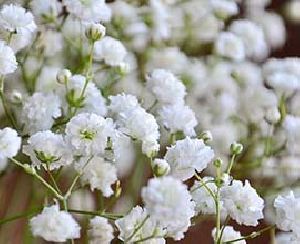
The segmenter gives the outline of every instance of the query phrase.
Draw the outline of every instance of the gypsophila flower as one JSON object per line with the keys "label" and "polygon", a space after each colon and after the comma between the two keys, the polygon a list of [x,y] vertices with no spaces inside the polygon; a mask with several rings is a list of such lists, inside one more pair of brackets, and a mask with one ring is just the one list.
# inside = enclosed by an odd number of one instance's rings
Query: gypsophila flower
{"label": "gypsophila flower", "polygon": [[57,17],[57,15],[61,12],[62,8],[62,4],[59,2],[55,0],[32,0],[30,4],[32,10],[35,16],[42,18],[46,23],[49,17],[49,19]]}
{"label": "gypsophila flower", "polygon": [[65,211],[60,211],[58,205],[52,205],[54,206],[46,207],[43,209],[42,213],[34,217],[30,220],[30,224],[33,236],[39,236],[47,241],[60,242],[64,242],[68,239],[74,239],[80,237],[80,227],[77,223],[69,213]]}
{"label": "gypsophila flower", "polygon": [[1,10],[0,13],[0,27],[8,31],[8,32],[15,33],[33,32],[35,31],[37,27],[34,21],[33,15],[29,12],[26,12],[26,9],[16,5],[10,4],[8,5],[4,5]]}
{"label": "gypsophila flower", "polygon": [[8,46],[2,41],[0,41],[0,75],[5,75],[13,73],[17,68],[17,63],[15,55],[12,49]]}
{"label": "gypsophila flower", "polygon": [[68,11],[69,12],[78,18],[84,21],[91,22],[107,22],[110,20],[111,16],[111,10],[107,5],[104,0],[90,0],[86,1],[78,0],[63,0],[63,3],[66,7]]}
{"label": "gypsophila flower", "polygon": [[[223,230],[223,234],[221,240],[222,244],[223,242],[227,242],[242,238],[241,233],[239,231],[235,231],[232,226],[225,226]],[[241,241],[236,241],[233,243],[240,244],[246,244],[246,241],[244,240],[239,240]],[[216,231],[216,229],[215,227],[212,231],[212,236],[215,240]]]}
{"label": "gypsophila flower", "polygon": [[151,164],[151,165],[154,175],[158,177],[166,175],[170,172],[170,166],[165,159],[161,159],[155,158]]}
{"label": "gypsophila flower", "polygon": [[[106,106],[106,102],[102,95],[101,96],[101,91],[97,88],[93,82],[89,82],[86,86],[85,91],[82,103],[81,100],[82,92],[84,88],[86,80],[85,76],[79,75],[74,75],[69,79],[67,84],[68,88],[67,99],[66,104],[64,104],[65,111],[68,105],[71,106],[76,106],[78,114],[83,112],[90,113],[94,113],[102,116],[106,115],[107,110]],[[64,92],[61,96],[65,96]],[[79,100],[79,104],[75,103]]]}
{"label": "gypsophila flower", "polygon": [[86,157],[81,158],[79,163],[74,166],[78,172],[82,172],[81,180],[83,184],[89,184],[92,190],[97,189],[101,191],[104,197],[110,197],[113,193],[111,186],[116,182],[117,178],[117,171],[115,165],[110,162],[105,161],[102,157],[94,157],[90,159]]}
{"label": "gypsophila flower", "polygon": [[196,119],[195,114],[191,108],[185,105],[181,104],[174,104],[176,105],[163,106],[158,112],[159,115],[163,125],[168,129],[170,130],[170,133],[174,134],[179,131],[181,131],[187,136],[195,136],[195,132],[194,128],[196,127],[198,123]]}
{"label": "gypsophila flower", "polygon": [[207,167],[207,166],[212,160],[214,156],[214,152],[210,147],[205,145],[202,139],[193,139],[186,137],[185,139],[176,141],[176,144],[171,146],[167,148],[167,152],[165,156],[166,161],[170,164],[171,169],[170,174],[175,177],[184,180],[191,178],[194,174],[196,170],[200,172]]}
{"label": "gypsophila flower", "polygon": [[293,191],[292,191],[286,196],[280,196],[280,195],[276,198],[274,202],[274,206],[276,210],[276,224],[279,229],[286,231],[292,231],[299,239],[300,237],[300,233],[299,235],[300,227],[300,222],[299,218],[300,212],[300,198],[295,198]]}
{"label": "gypsophila flower", "polygon": [[255,190],[246,179],[245,184],[241,181],[237,180],[233,180],[231,184],[228,185],[221,188],[221,198],[224,203],[224,207],[227,211],[231,218],[237,221],[237,223],[242,224],[249,226],[254,226],[258,225],[258,220],[263,218],[263,213],[264,203],[263,199],[259,197]]}
{"label": "gypsophila flower", "polygon": [[[164,238],[155,238],[155,236],[163,236],[165,233],[159,225],[148,215],[147,210],[139,206],[135,206],[126,216],[115,221],[117,227],[120,232],[119,239],[128,243],[135,243],[135,242],[153,235],[153,239],[149,239],[148,241],[144,241],[143,243],[148,244],[164,244],[165,242]],[[138,226],[140,228],[137,230]],[[155,235],[152,234],[155,233]]]}
{"label": "gypsophila flower", "polygon": [[159,223],[162,227],[166,228],[167,232],[167,236],[174,238],[175,240],[179,240],[184,237],[184,233],[188,228],[191,224],[191,218],[195,215],[194,208],[195,204],[192,200],[192,198],[185,185],[178,180],[172,177],[168,176],[163,176],[165,177],[156,178],[149,180],[148,185],[142,189],[142,197],[146,208],[150,216]]}
{"label": "gypsophila flower", "polygon": [[114,66],[121,66],[124,62],[125,57],[127,53],[126,49],[123,44],[119,41],[111,37],[107,36],[102,39],[102,40],[95,42],[94,53],[94,58],[97,60],[103,60],[107,65]]}
{"label": "gypsophila flower", "polygon": [[151,72],[151,73],[147,78],[147,86],[149,90],[153,93],[155,97],[160,103],[165,104],[179,104],[184,103],[184,98],[186,94],[185,87],[180,80],[175,77],[171,72],[161,69],[156,69]]}
{"label": "gypsophila flower", "polygon": [[214,11],[217,16],[223,18],[227,18],[231,16],[236,15],[238,12],[238,7],[236,2],[235,1],[219,0],[211,0],[211,4]]}
{"label": "gypsophila flower", "polygon": [[73,159],[72,155],[67,146],[62,135],[52,133],[52,132],[48,130],[46,131],[42,131],[38,132],[30,137],[27,141],[27,145],[23,145],[23,153],[31,157],[32,165],[38,168],[42,166],[47,169],[51,170],[60,168],[60,167],[68,165],[72,163]]}
{"label": "gypsophila flower", "polygon": [[98,115],[91,113],[82,113],[73,117],[70,121],[66,126],[66,140],[76,155],[87,156],[92,156],[103,155],[107,144],[108,137],[110,137],[113,131],[113,123],[111,119],[106,119]]}
{"label": "gypsophila flower", "polygon": [[31,135],[41,130],[47,130],[51,128],[54,123],[54,119],[61,116],[61,102],[60,98],[56,95],[52,93],[46,93],[36,92],[32,96],[25,99],[22,110],[21,115],[21,122],[24,123],[24,131]]}
{"label": "gypsophila flower", "polygon": [[21,138],[20,138],[15,130],[8,127],[7,127],[3,129],[0,129],[0,159],[12,158],[12,157],[16,156],[21,146]]}
{"label": "gypsophila flower", "polygon": [[113,231],[113,227],[109,224],[108,220],[102,217],[96,216],[90,220],[90,228],[88,231],[88,233],[90,241],[91,244],[95,244],[99,243],[103,244],[107,244],[111,243],[112,239],[114,238]]}
{"label": "gypsophila flower", "polygon": [[[204,186],[202,182],[198,181],[195,181],[193,186],[192,186],[190,190],[192,197],[192,198],[196,205],[195,208],[196,213],[200,214],[215,214],[216,212],[215,202],[214,199]],[[217,188],[217,187],[215,183],[215,179],[212,177],[204,177],[202,181],[206,183],[206,187],[210,189],[215,195]],[[226,216],[226,211],[223,207],[223,201],[221,200],[219,204],[220,204],[221,208],[222,216]]]}
{"label": "gypsophila flower", "polygon": [[218,37],[214,45],[215,45],[215,53],[221,56],[233,59],[235,61],[240,61],[244,59],[245,57],[245,49],[244,45],[242,41],[239,37],[232,33],[228,32],[222,32]]}
{"label": "gypsophila flower", "polygon": [[123,93],[114,96],[110,96],[109,98],[110,102],[109,109],[112,114],[119,114],[124,112],[128,110],[134,109],[140,106],[136,97],[132,95]]}

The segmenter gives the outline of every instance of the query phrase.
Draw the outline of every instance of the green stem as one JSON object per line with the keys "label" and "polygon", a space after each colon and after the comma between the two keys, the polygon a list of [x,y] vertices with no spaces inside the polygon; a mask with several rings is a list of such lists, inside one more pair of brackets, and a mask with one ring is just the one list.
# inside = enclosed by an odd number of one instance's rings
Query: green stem
{"label": "green stem", "polygon": [[224,242],[223,244],[228,244],[243,240],[252,239],[253,239],[259,236],[263,233],[267,231],[271,230],[275,228],[275,225],[271,225],[273,226],[269,226],[259,231],[255,232],[252,233],[246,236],[236,239],[229,241]]}
{"label": "green stem", "polygon": [[232,169],[233,165],[234,164],[236,155],[234,153],[231,158],[230,162],[227,167],[226,172],[229,176]]}
{"label": "green stem", "polygon": [[41,210],[41,208],[37,208],[39,209],[36,209],[26,212],[19,214],[9,217],[5,218],[0,220],[0,225],[2,225],[19,219],[29,217],[37,213]]}
{"label": "green stem", "polygon": [[126,243],[132,239],[139,230],[143,227],[146,222],[150,217],[148,214],[145,218],[137,228],[135,228],[135,229],[131,235],[125,240],[125,244]]}
{"label": "green stem", "polygon": [[212,197],[214,200],[215,201],[217,200],[216,197],[215,193],[207,186],[205,181],[195,172],[195,177],[198,178],[196,179],[200,181],[202,185]]}
{"label": "green stem", "polygon": [[4,95],[4,76],[2,76],[0,80],[0,95],[2,103],[4,110],[4,111],[12,126],[16,129],[17,129],[17,125],[13,117],[13,116],[9,110],[9,108],[8,108],[6,99]]}
{"label": "green stem", "polygon": [[216,209],[216,234],[215,239],[217,244],[221,244],[221,198],[220,191],[221,173],[221,169],[220,167],[216,167],[216,184],[217,188],[216,195],[216,199],[215,203]]}
{"label": "green stem", "polygon": [[69,212],[77,214],[87,215],[94,216],[100,216],[108,219],[115,220],[123,217],[123,215],[108,213],[103,213],[95,211],[87,211],[71,209],[68,209],[68,213]]}

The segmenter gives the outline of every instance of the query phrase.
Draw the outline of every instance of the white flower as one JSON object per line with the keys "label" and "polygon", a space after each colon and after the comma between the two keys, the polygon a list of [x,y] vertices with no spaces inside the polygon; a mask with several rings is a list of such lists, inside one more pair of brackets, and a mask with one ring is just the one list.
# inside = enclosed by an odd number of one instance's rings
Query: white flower
{"label": "white flower", "polygon": [[0,129],[0,159],[11,158],[17,155],[18,152],[21,146],[21,138],[20,138],[15,130],[8,127],[7,127],[3,129]]}
{"label": "white flower", "polygon": [[[78,114],[83,112],[90,113],[94,113],[102,116],[106,115],[107,110],[104,97],[101,95],[101,91],[97,88],[93,82],[88,82],[88,83],[85,89],[83,104],[83,107],[78,109],[77,112]],[[84,76],[80,75],[75,75],[70,78],[68,82],[68,86],[69,94],[73,93],[73,95],[72,95],[75,99],[79,99],[80,98],[85,85],[86,79]],[[65,110],[67,106],[67,104],[65,104]],[[61,95],[64,96],[65,94]]]}
{"label": "white flower", "polygon": [[147,86],[150,91],[155,95],[155,97],[160,103],[165,104],[179,104],[184,102],[184,97],[186,94],[185,87],[180,80],[175,77],[171,72],[161,69],[156,69],[151,72],[151,73],[147,78]]}
{"label": "white flower", "polygon": [[117,171],[115,165],[109,162],[106,162],[103,158],[99,157],[93,157],[92,159],[85,157],[80,159],[79,165],[78,163],[74,166],[78,172],[82,172],[81,180],[83,184],[90,184],[91,190],[98,189],[101,191],[104,197],[110,197],[113,193],[111,186],[116,182],[117,178]]}
{"label": "white flower", "polygon": [[2,41],[0,41],[0,75],[5,75],[13,73],[17,68],[17,64],[15,55],[12,49],[8,46]]}
{"label": "white flower", "polygon": [[107,65],[114,66],[119,66],[123,64],[124,62],[125,57],[127,53],[126,49],[123,44],[119,41],[111,37],[107,36],[101,40],[96,42],[94,48],[94,58],[97,60],[104,60],[104,61]]}
{"label": "white flower", "polygon": [[240,224],[243,224],[249,226],[254,226],[258,225],[258,220],[263,218],[263,211],[264,203],[263,199],[258,196],[256,190],[252,187],[248,181],[245,181],[245,184],[243,186],[243,182],[238,180],[234,180],[230,185],[225,186],[221,188],[221,198],[224,202],[224,206],[230,216]]}
{"label": "white flower", "polygon": [[[215,202],[212,196],[211,195],[203,185],[200,181],[195,181],[193,186],[192,186],[190,190],[192,197],[193,201],[196,203],[195,210],[198,214],[209,214],[207,215],[215,214],[216,212]],[[217,188],[213,177],[204,177],[203,180],[206,184],[206,185],[212,192],[216,193]],[[220,203],[222,212],[222,216],[225,216],[225,210],[223,207],[223,202],[221,199]]]}
{"label": "white flower", "polygon": [[[115,221],[117,227],[120,232],[119,239],[128,243],[134,243],[137,241],[150,236],[155,232],[157,236],[162,236],[165,234],[161,227],[158,226],[156,222],[148,214],[146,210],[139,206],[135,206],[127,215]],[[162,238],[154,238],[147,241],[142,242],[148,244],[164,244],[165,240]],[[141,225],[140,229],[136,229]],[[134,233],[135,230],[137,230],[135,234]]]}
{"label": "white flower", "polygon": [[278,234],[276,234],[275,242],[276,241],[275,243],[278,244],[298,244],[300,242],[300,238],[296,236],[293,232],[282,232]]}
{"label": "white flower", "polygon": [[58,96],[57,96],[52,93],[44,93],[36,92],[32,96],[27,98],[24,102],[21,114],[21,120],[24,124],[24,131],[31,135],[41,130],[47,130],[51,128],[54,122],[54,119],[61,116],[61,101]]}
{"label": "white flower", "polygon": [[232,33],[228,32],[222,32],[217,38],[215,42],[215,52],[219,55],[225,57],[230,58],[236,61],[240,61],[244,59],[245,57],[245,50],[244,45],[242,41],[239,37]]}
{"label": "white flower", "polygon": [[211,3],[213,9],[216,15],[221,17],[223,18],[227,18],[231,16],[236,15],[238,12],[238,7],[236,2],[235,1],[221,0],[212,0]]}
{"label": "white flower", "polygon": [[274,204],[274,206],[276,210],[276,224],[279,229],[286,231],[291,231],[295,234],[300,238],[300,218],[299,220],[300,212],[300,198],[295,198],[294,193],[291,191],[289,195],[285,196],[279,196],[275,199]]}
{"label": "white flower", "polygon": [[49,169],[51,170],[59,168],[62,166],[68,165],[72,163],[73,158],[67,147],[62,135],[52,133],[50,130],[38,132],[30,137],[27,141],[28,144],[23,146],[23,153],[30,156],[33,166],[40,168],[41,165],[47,169],[49,163]]}
{"label": "white flower", "polygon": [[44,16],[51,17],[56,17],[60,12],[62,8],[61,3],[56,0],[32,0],[30,4],[30,5],[35,16],[38,16],[43,18]]}
{"label": "white flower", "polygon": [[[221,240],[221,243],[226,242],[232,241],[236,239],[242,238],[241,233],[239,231],[235,231],[232,226],[225,226]],[[233,243],[240,244],[246,244],[246,241],[244,240],[240,240]],[[216,229],[215,227],[212,231],[212,236],[215,240],[216,231]]]}
{"label": "white flower", "polygon": [[123,93],[113,96],[109,96],[110,103],[109,108],[112,114],[118,114],[124,112],[128,110],[134,109],[140,106],[136,97],[132,95]]}
{"label": "white flower", "polygon": [[199,172],[206,168],[209,163],[210,163],[214,156],[214,151],[208,146],[204,144],[203,140],[199,139],[193,139],[186,137],[185,139],[176,141],[176,144],[171,146],[167,148],[167,152],[165,158],[170,165],[171,169],[170,174],[175,177],[179,179],[184,180],[191,178],[194,174],[196,169]]}
{"label": "white flower", "polygon": [[82,113],[73,117],[67,125],[65,130],[66,136],[66,140],[76,155],[88,156],[92,156],[103,155],[106,147],[108,138],[111,134],[113,130],[113,123],[111,119],[105,119],[99,115],[86,113]]}
{"label": "white flower", "polygon": [[90,0],[86,1],[78,0],[63,0],[63,3],[66,7],[68,11],[69,12],[78,18],[84,21],[91,22],[107,22],[110,20],[111,16],[111,9],[106,5],[105,0]]}
{"label": "white flower", "polygon": [[54,205],[50,207],[45,207],[42,212],[42,213],[34,217],[30,221],[30,225],[34,236],[39,236],[47,241],[56,242],[64,242],[68,239],[74,239],[80,237],[80,227],[77,223],[69,213],[65,211],[60,211],[58,205]]}
{"label": "white flower", "polygon": [[157,141],[160,135],[158,130],[159,128],[154,116],[152,114],[148,113],[141,107],[138,107],[134,109],[127,110],[123,113],[119,114],[119,119],[118,117],[117,123],[120,127],[119,129],[125,134],[142,141],[142,152],[148,156],[151,156],[153,152],[158,151],[159,145]]}
{"label": "white flower", "polygon": [[197,125],[198,124],[196,119],[195,114],[191,108],[182,104],[173,104],[175,105],[171,105],[163,106],[158,112],[158,113],[163,124],[166,128],[170,130],[170,133],[175,133],[178,131],[183,131],[186,136],[195,136],[196,134],[194,129]]}
{"label": "white flower", "polygon": [[158,177],[166,175],[170,172],[170,166],[165,159],[160,159],[156,158],[156,160],[155,158],[151,164],[152,169],[154,173],[154,175]]}
{"label": "white flower", "polygon": [[93,244],[110,244],[113,238],[114,238],[113,231],[113,227],[109,224],[108,220],[102,217],[96,216],[90,220],[90,229],[88,230],[88,234],[90,239],[90,243]]}
{"label": "white flower", "polygon": [[194,208],[194,203],[191,198],[191,196],[186,187],[182,182],[172,177],[168,176],[162,177],[149,180],[148,185],[142,189],[142,197],[146,208],[150,216],[155,220],[163,227],[167,228],[167,236],[174,238],[175,240],[179,240],[184,237],[184,233],[188,228],[191,224],[191,218],[195,215]]}
{"label": "white flower", "polygon": [[245,46],[245,50],[247,57],[252,57],[259,60],[264,58],[268,55],[268,50],[263,31],[261,27],[254,23],[248,20],[235,20],[231,25],[229,29],[232,32],[242,39],[243,42]]}
{"label": "white flower", "polygon": [[0,27],[1,27],[9,32],[14,33],[33,32],[35,31],[37,27],[34,21],[33,15],[29,12],[26,12],[26,9],[16,5],[10,4],[8,5],[4,5],[1,10],[0,13]]}

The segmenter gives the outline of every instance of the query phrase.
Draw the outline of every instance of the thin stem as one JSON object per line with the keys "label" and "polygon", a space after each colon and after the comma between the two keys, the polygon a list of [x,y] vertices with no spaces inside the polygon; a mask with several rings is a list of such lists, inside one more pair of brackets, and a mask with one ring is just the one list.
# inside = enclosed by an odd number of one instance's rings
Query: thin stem
{"label": "thin stem", "polygon": [[217,244],[221,244],[221,203],[220,187],[221,175],[221,169],[220,167],[216,167],[216,187],[217,185],[216,198],[215,204],[216,208],[216,234],[215,239]]}
{"label": "thin stem", "polygon": [[64,200],[64,197],[60,195],[57,191],[40,176],[33,170],[29,173],[28,170],[28,168],[24,165],[19,162],[13,158],[10,158],[11,161],[15,164],[23,168],[25,171],[26,172],[32,175],[37,179],[48,189],[55,195],[55,197],[59,199],[60,200]]}
{"label": "thin stem", "polygon": [[68,212],[79,214],[85,215],[96,216],[100,216],[108,219],[115,220],[123,217],[123,215],[110,213],[103,213],[95,211],[85,211],[81,210],[69,209]]}
{"label": "thin stem", "polygon": [[219,240],[220,243],[222,239],[222,238],[225,228],[226,227],[228,222],[230,218],[230,217],[228,214],[225,220],[223,225],[222,226],[220,235]]}
{"label": "thin stem", "polygon": [[61,195],[61,191],[58,186],[55,179],[54,178],[50,170],[48,164],[47,166],[47,173],[49,176],[54,186],[54,187],[58,193],[59,192]]}
{"label": "thin stem", "polygon": [[131,235],[125,240],[125,244],[126,243],[132,239],[135,235],[143,226],[149,218],[151,216],[147,215],[146,217],[136,229],[135,227],[135,229]]}
{"label": "thin stem", "polygon": [[74,179],[70,187],[67,191],[64,197],[64,199],[65,199],[69,198],[77,182],[83,173],[83,172],[85,168],[92,159],[93,157],[92,155],[87,161],[79,173],[78,172]]}
{"label": "thin stem", "polygon": [[13,116],[9,110],[9,108],[8,108],[6,99],[4,95],[4,76],[1,76],[0,83],[0,95],[2,103],[4,110],[4,111],[12,126],[16,129],[17,129],[17,125],[13,117]]}
{"label": "thin stem", "polygon": [[229,241],[224,242],[223,244],[228,244],[243,240],[252,239],[253,239],[259,236],[263,233],[267,231],[271,230],[275,228],[275,225],[272,225],[260,230],[261,231],[254,232],[246,236],[236,239]]}
{"label": "thin stem", "polygon": [[233,154],[231,158],[231,160],[228,166],[227,167],[226,172],[229,176],[231,171],[231,170],[235,161],[236,154]]}
{"label": "thin stem", "polygon": [[26,212],[12,216],[5,218],[0,220],[0,225],[2,225],[19,219],[28,217],[37,213],[41,210],[41,208],[37,208],[39,209],[36,209]]}
{"label": "thin stem", "polygon": [[212,197],[214,200],[215,202],[216,200],[216,196],[214,192],[207,186],[205,181],[195,172],[195,177],[198,178],[196,179],[200,181],[202,185],[208,192]]}

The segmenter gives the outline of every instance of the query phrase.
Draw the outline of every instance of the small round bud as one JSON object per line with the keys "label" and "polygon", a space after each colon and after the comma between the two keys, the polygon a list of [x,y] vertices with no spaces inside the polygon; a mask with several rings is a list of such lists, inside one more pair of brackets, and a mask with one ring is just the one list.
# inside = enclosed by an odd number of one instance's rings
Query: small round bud
{"label": "small round bud", "polygon": [[32,175],[36,174],[36,172],[35,168],[28,164],[24,164],[24,169],[26,173]]}
{"label": "small round bud", "polygon": [[275,124],[280,120],[281,116],[280,112],[279,112],[278,108],[275,107],[267,110],[265,118],[267,122],[271,124]]}
{"label": "small round bud", "polygon": [[213,161],[213,165],[218,168],[222,168],[221,167],[223,164],[223,162],[221,158],[217,158]]}
{"label": "small round bud", "polygon": [[64,70],[59,71],[57,74],[56,78],[58,83],[62,84],[66,84],[71,77],[72,75],[71,71],[67,69],[62,69]]}
{"label": "small round bud", "polygon": [[203,131],[200,135],[200,139],[201,139],[206,143],[213,140],[213,137],[210,131],[208,130]]}
{"label": "small round bud", "polygon": [[170,170],[170,166],[167,162],[166,160],[162,159],[155,159],[152,163],[152,169],[155,176],[160,177],[168,174]]}
{"label": "small round bud", "polygon": [[235,142],[231,144],[230,150],[232,155],[238,155],[242,153],[243,149],[243,145],[239,143]]}
{"label": "small round bud", "polygon": [[91,23],[87,25],[85,32],[86,37],[93,42],[94,42],[98,41],[104,37],[106,32],[106,28],[103,25],[94,23]]}

